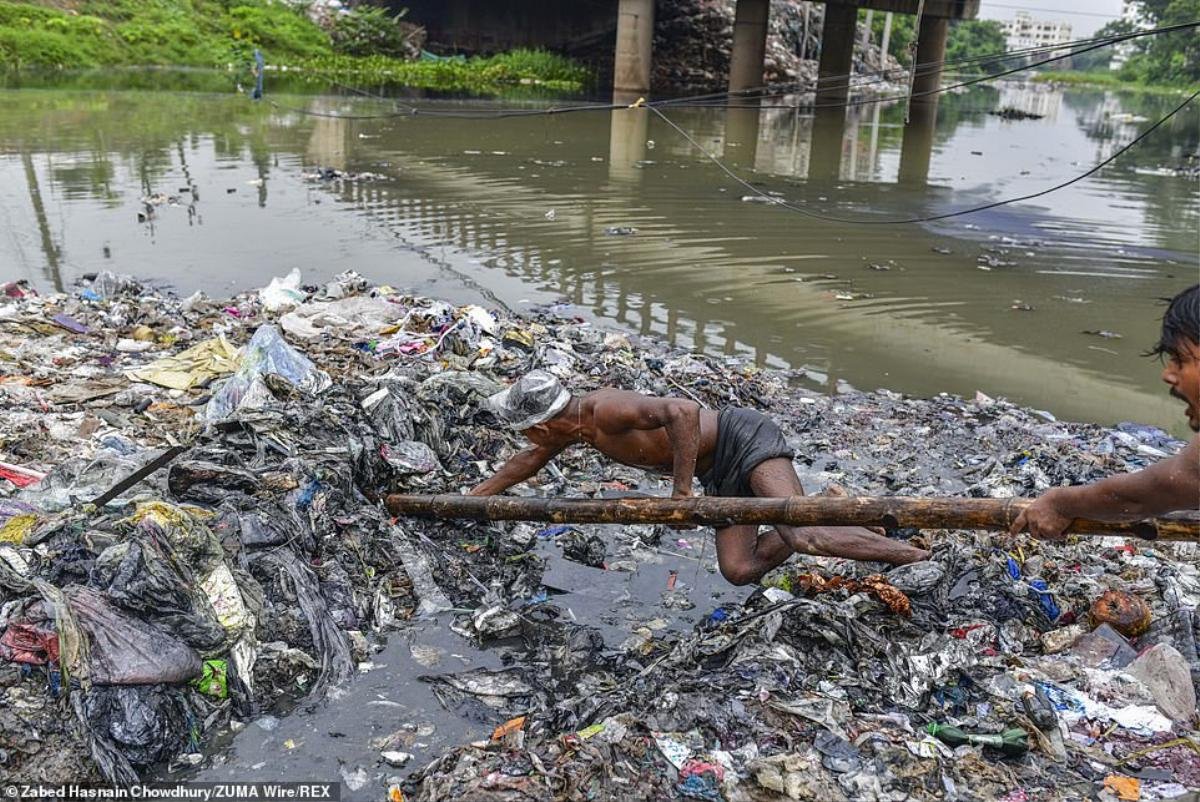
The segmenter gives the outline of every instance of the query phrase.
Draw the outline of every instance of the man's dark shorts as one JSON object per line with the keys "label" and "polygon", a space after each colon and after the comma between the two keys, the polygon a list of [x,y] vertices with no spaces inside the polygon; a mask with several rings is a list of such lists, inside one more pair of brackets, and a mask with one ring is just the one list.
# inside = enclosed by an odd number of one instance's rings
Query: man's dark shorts
{"label": "man's dark shorts", "polygon": [[753,495],[749,482],[750,472],[765,460],[779,457],[792,458],[795,454],[787,444],[779,427],[769,418],[754,410],[737,408],[726,408],[719,413],[717,439],[711,470],[700,476],[706,495],[748,497]]}

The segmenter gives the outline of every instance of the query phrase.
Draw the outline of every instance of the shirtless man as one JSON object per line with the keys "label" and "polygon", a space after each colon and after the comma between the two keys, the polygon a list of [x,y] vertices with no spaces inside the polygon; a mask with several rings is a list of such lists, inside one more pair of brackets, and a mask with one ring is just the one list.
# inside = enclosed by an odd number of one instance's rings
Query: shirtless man
{"label": "shirtless man", "polygon": [[[1116,522],[1137,520],[1176,511],[1200,509],[1200,439],[1198,435],[1178,454],[1138,472],[1110,477],[1089,485],[1054,488],[1042,495],[1016,519],[1011,530],[1013,534],[1026,530],[1039,538],[1058,539],[1074,519],[1079,518]],[[1151,352],[1165,359],[1161,379],[1170,386],[1169,394],[1186,403],[1186,415],[1191,429],[1200,433],[1200,285],[1194,285],[1174,297],[1164,315],[1160,340]]]}
{"label": "shirtless man", "polygon": [[[707,495],[780,497],[805,494],[791,461],[793,455],[777,425],[760,413],[748,409],[726,408],[718,414],[690,400],[652,397],[621,390],[603,389],[575,398],[551,374],[535,370],[487,401],[491,409],[504,423],[523,433],[533,445],[514,456],[495,474],[471,490],[470,495],[495,495],[534,475],[566,447],[583,442],[620,463],[674,477],[673,499],[691,497],[693,477],[699,477]],[[761,535],[756,525],[733,525],[716,530],[716,549],[721,574],[735,586],[755,582],[795,552],[903,564],[928,559],[928,552],[859,527],[798,527],[779,525]]]}

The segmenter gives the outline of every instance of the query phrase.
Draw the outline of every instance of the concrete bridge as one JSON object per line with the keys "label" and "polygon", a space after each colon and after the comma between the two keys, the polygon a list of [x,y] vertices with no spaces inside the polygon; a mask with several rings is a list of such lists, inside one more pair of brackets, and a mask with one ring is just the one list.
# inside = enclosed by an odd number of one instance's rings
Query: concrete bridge
{"label": "concrete bridge", "polygon": [[[582,39],[611,36],[614,14],[616,27],[613,78],[613,102],[626,104],[649,94],[652,70],[655,5],[674,0],[589,0],[566,3],[559,0],[404,0],[412,19],[426,25],[435,40],[471,50],[493,50],[519,46],[543,46],[562,49]],[[950,21],[976,18],[981,0],[813,0],[825,4],[815,105],[813,162],[837,170],[849,88],[859,8],[919,16],[915,63],[939,65],[944,59]],[[737,0],[728,86],[730,92],[743,92],[762,86],[771,0]],[[929,143],[933,136],[942,68],[936,65],[915,75],[900,179],[922,183],[929,167]],[[759,123],[751,109],[743,113],[752,139]]]}
{"label": "concrete bridge", "polygon": [[[403,0],[411,18],[427,26],[435,40],[469,50],[492,50],[523,46],[543,46],[561,50],[584,39],[610,37],[615,22],[616,38],[613,67],[614,90],[620,97],[649,93],[656,3],[667,4],[673,0],[587,0],[583,2],[562,2],[558,0]],[[858,0],[823,0],[826,6],[821,41],[819,76],[823,80],[818,104],[827,105],[845,101],[848,89],[845,81],[836,79],[850,73],[858,12],[860,8],[915,15],[921,10],[916,63],[942,62],[950,20],[976,18],[981,0]],[[737,0],[728,88],[733,93],[761,86],[771,0]],[[941,70],[931,70],[917,77],[916,93],[937,86]]]}

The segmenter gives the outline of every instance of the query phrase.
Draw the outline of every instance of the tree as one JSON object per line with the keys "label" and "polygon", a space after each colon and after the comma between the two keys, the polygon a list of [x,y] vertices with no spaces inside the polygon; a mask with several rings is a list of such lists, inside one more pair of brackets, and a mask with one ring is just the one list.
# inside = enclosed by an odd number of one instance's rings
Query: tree
{"label": "tree", "polygon": [[1005,61],[982,58],[991,55],[1001,56],[1006,50],[1006,40],[1000,22],[993,20],[962,20],[952,23],[947,43],[945,56],[947,68],[961,72],[992,73],[1002,69]]}
{"label": "tree", "polygon": [[[1122,70],[1121,76],[1148,82],[1194,83],[1200,79],[1200,28],[1191,28],[1147,37],[1144,51],[1131,58]],[[1139,0],[1138,7],[1143,17],[1155,28],[1200,20],[1200,0]]]}
{"label": "tree", "polygon": [[[1072,68],[1081,71],[1095,71],[1108,69],[1113,56],[1115,47],[1121,47],[1130,49],[1130,56],[1144,49],[1144,40],[1135,39],[1123,42],[1116,45],[1108,45],[1072,57]],[[1136,27],[1126,19],[1117,19],[1107,23],[1096,32],[1093,38],[1098,39],[1132,33]]]}

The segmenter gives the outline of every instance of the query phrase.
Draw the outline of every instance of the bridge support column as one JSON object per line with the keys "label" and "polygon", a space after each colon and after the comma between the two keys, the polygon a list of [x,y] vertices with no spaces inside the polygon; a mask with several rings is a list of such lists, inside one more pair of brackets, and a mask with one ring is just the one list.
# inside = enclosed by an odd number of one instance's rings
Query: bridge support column
{"label": "bridge support column", "polygon": [[650,84],[654,22],[654,0],[620,0],[619,5],[614,70],[614,92],[646,94],[649,90]]}
{"label": "bridge support column", "polygon": [[770,0],[737,0],[735,18],[729,82],[729,92],[734,93],[763,86],[764,59],[770,4]]}
{"label": "bridge support column", "polygon": [[828,1],[825,6],[825,17],[822,31],[818,78],[819,84],[815,102],[818,107],[844,104],[848,96],[849,76],[852,64],[858,9],[857,5],[846,5]]}
{"label": "bridge support column", "polygon": [[899,182],[920,185],[927,181],[935,130],[942,68],[949,29],[949,19],[942,17],[924,16],[920,23],[914,69],[919,69],[913,81],[913,96],[909,111],[909,121],[904,130],[899,171]]}

